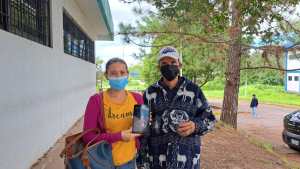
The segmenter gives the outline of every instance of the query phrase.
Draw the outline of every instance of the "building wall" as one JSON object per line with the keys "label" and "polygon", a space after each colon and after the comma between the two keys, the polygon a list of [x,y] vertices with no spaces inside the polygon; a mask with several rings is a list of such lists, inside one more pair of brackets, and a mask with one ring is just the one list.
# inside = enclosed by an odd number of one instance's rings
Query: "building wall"
{"label": "building wall", "polygon": [[[52,34],[53,48],[47,47],[10,33],[0,30],[0,109],[0,125],[1,141],[0,148],[1,152],[0,157],[0,169],[26,169],[49,149],[55,142],[60,137],[70,128],[75,121],[83,115],[86,104],[90,95],[95,92],[95,65],[75,57],[65,54],[63,50],[63,20],[62,22],[64,0],[51,0],[52,26]],[[82,12],[76,8],[76,4],[67,6],[66,10],[70,10],[74,8],[71,13]],[[86,19],[83,17],[75,17],[81,20]],[[88,25],[84,25],[87,31]],[[81,24],[86,24],[80,21]]]}
{"label": "building wall", "polygon": [[[294,71],[292,72],[288,72],[287,75],[287,91],[292,92],[296,92],[300,93],[300,80],[296,81],[295,80],[295,76],[298,76],[299,80],[300,78],[300,71],[298,72],[299,71]],[[292,80],[289,80],[289,76],[293,77],[292,78]]]}
{"label": "building wall", "polygon": [[[295,53],[291,51],[289,51],[285,58],[285,65],[286,69],[290,70],[292,71],[290,71],[286,72],[285,81],[285,91],[292,92],[300,93],[300,81],[295,81],[295,77],[299,76],[298,77],[300,80],[300,70],[292,70],[293,69],[299,69],[300,67],[300,59],[291,59],[291,55],[295,55],[295,54],[299,55],[300,52],[298,51]],[[292,80],[289,79],[289,77],[292,77]]]}
{"label": "building wall", "polygon": [[[299,69],[300,67],[300,59],[296,60],[298,59],[290,59],[290,56],[288,56],[287,64],[287,68],[290,69]],[[290,52],[289,51],[289,55],[294,53]],[[300,51],[298,51],[297,54],[300,53]]]}

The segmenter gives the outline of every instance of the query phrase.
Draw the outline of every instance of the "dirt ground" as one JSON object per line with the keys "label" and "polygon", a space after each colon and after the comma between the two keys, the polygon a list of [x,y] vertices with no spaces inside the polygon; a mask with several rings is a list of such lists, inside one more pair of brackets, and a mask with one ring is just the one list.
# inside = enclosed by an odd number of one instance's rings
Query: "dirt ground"
{"label": "dirt ground", "polygon": [[240,129],[255,137],[270,143],[272,144],[274,150],[282,156],[286,158],[290,161],[292,161],[299,164],[300,166],[300,153],[297,151],[291,149],[284,143],[282,139],[283,123],[282,121],[283,117],[281,118],[279,122],[276,122],[276,118],[273,117],[272,120],[267,119],[270,118],[265,116],[267,115],[260,115],[258,119],[254,119],[249,115],[251,114],[244,113],[239,115]]}
{"label": "dirt ground", "polygon": [[201,161],[202,169],[285,169],[289,168],[285,162],[277,155],[266,150],[250,142],[248,136],[244,134],[230,128],[224,127],[216,127],[216,130],[204,136],[202,142],[202,146]]}
{"label": "dirt ground", "polygon": [[[253,118],[250,113],[249,103],[240,100],[238,110],[239,111],[238,118],[238,129],[239,131],[257,139],[263,142],[272,146],[272,150],[278,155],[285,159],[291,163],[300,166],[300,153],[296,151],[291,149],[284,143],[282,139],[283,123],[283,119],[285,115],[298,109],[300,109],[299,107],[287,106],[283,106],[267,104],[260,104],[258,108],[258,118]],[[223,106],[221,100],[211,100],[211,104],[215,106],[215,112],[221,112],[221,110],[216,108]],[[300,168],[299,166],[294,168]]]}
{"label": "dirt ground", "polygon": [[[287,169],[289,168],[283,160],[279,156],[268,152],[264,149],[250,142],[247,134],[232,129],[218,124],[213,132],[209,133],[202,138],[201,169]],[[63,160],[59,156],[59,152],[62,150],[64,142],[62,137],[57,142],[52,148],[31,167],[31,169],[64,169]],[[66,135],[68,135],[80,131],[82,123],[82,120],[79,120],[74,126]]]}

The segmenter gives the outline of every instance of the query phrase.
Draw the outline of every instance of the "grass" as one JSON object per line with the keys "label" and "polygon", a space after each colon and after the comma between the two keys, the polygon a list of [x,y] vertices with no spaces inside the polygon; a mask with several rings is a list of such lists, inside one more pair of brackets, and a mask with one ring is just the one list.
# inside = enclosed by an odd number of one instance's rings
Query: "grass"
{"label": "grass", "polygon": [[214,115],[218,117],[218,119],[221,115],[221,112],[219,111],[214,111]]}
{"label": "grass", "polygon": [[273,146],[272,144],[265,141],[260,140],[251,136],[246,137],[248,138],[249,142],[257,146],[258,147],[259,147],[272,154],[276,155],[276,152],[275,154]]}
{"label": "grass", "polygon": [[249,135],[246,136],[249,142],[273,155],[277,157],[283,162],[285,167],[289,169],[299,169],[300,167],[299,165],[294,162],[290,161],[284,156],[275,151],[273,145],[270,143],[266,141],[264,141]]}
{"label": "grass", "polygon": [[[287,93],[284,91],[283,86],[277,86],[257,85],[250,85],[246,87],[244,86],[240,87],[239,98],[239,99],[249,101],[250,103],[253,94],[255,93],[260,103],[268,103],[282,105],[287,105],[300,106],[300,96],[299,94]],[[206,97],[211,98],[222,99],[224,93],[223,89],[209,90],[211,89],[205,88],[204,91]]]}
{"label": "grass", "polygon": [[[290,169],[298,169],[300,168],[299,164],[298,164],[293,161],[288,160],[285,155],[280,154],[280,153],[275,150],[273,145],[267,141],[260,139],[246,133],[246,131],[242,130],[235,130],[230,126],[221,121],[218,121],[215,126],[216,130],[217,129],[223,128],[228,129],[232,132],[238,132],[240,135],[248,140],[248,142],[265,151],[271,154],[276,157],[282,161],[285,168]],[[266,161],[264,162],[268,162],[270,161]]]}
{"label": "grass", "polygon": [[[271,86],[258,84],[256,85],[248,85],[247,87],[243,86],[240,87],[239,96],[239,100],[244,100],[250,102],[253,94],[255,93],[260,103],[267,103],[281,105],[300,106],[300,94],[286,93],[283,86]],[[223,99],[223,95],[224,93],[223,89],[223,85],[219,83],[216,83],[216,84],[205,86],[202,88],[206,97],[210,99]],[[128,90],[144,90],[148,87],[143,81],[135,79],[129,79],[129,83],[127,87],[125,88]],[[109,85],[107,80],[106,79],[103,83],[103,88],[105,89],[109,88]],[[97,85],[97,92],[99,88]]]}

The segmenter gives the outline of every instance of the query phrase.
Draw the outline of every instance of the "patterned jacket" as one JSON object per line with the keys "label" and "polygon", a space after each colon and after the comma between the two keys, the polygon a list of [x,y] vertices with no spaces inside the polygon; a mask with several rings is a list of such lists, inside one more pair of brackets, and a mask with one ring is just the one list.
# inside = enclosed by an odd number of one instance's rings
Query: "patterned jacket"
{"label": "patterned jacket", "polygon": [[[200,136],[213,129],[216,120],[208,103],[201,89],[195,84],[189,80],[181,76],[177,85],[174,89],[170,89],[162,83],[162,79],[148,88],[145,92],[143,97],[144,99],[144,104],[148,105],[152,114],[152,123],[148,131],[141,139],[141,148],[137,160],[137,165],[140,167],[155,169],[191,169],[200,167],[200,163],[199,159],[200,155],[200,144],[201,146]],[[190,120],[195,123],[195,132],[189,136],[185,137],[180,136],[176,132],[178,125],[182,122],[188,121]]]}

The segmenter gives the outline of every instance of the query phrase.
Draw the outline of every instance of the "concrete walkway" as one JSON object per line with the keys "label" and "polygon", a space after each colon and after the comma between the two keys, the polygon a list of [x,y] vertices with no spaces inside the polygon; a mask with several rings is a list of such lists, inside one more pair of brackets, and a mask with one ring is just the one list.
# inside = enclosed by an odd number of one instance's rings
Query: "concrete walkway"
{"label": "concrete walkway", "polygon": [[61,138],[49,149],[47,153],[43,154],[45,155],[39,159],[38,160],[36,163],[31,166],[31,169],[64,169],[64,163],[63,159],[59,157],[60,152],[63,150],[65,142],[64,141],[66,136],[74,134],[80,132],[82,129],[83,122],[83,118],[81,118],[81,119],[77,121],[65,135]]}

